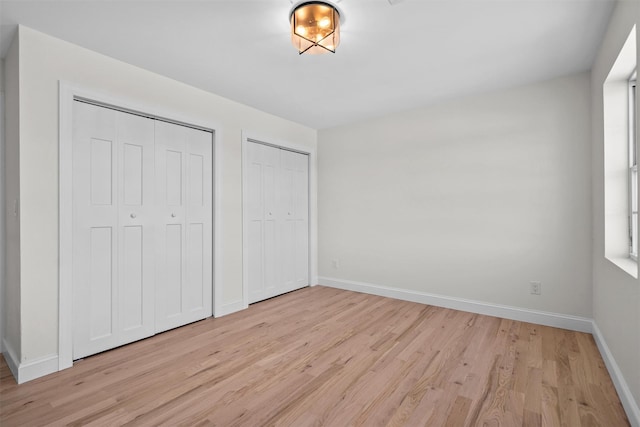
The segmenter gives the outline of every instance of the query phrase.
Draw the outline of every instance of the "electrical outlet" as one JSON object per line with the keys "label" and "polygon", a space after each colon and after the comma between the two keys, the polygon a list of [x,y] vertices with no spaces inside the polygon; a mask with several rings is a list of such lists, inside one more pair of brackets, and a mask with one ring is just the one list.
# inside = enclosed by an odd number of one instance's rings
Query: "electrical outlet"
{"label": "electrical outlet", "polygon": [[340,263],[338,259],[334,259],[333,261],[332,259],[332,265],[334,269],[339,269],[340,267]]}
{"label": "electrical outlet", "polygon": [[535,281],[531,281],[530,284],[530,294],[535,295],[541,295],[541,282]]}

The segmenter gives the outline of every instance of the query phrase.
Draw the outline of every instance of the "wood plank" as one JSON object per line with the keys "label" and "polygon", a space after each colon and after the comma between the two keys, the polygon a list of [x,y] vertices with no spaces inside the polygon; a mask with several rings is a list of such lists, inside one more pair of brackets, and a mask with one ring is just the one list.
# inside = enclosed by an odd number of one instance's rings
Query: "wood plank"
{"label": "wood plank", "polygon": [[500,425],[505,426],[625,426],[629,424],[597,347],[590,335],[542,326],[317,286],[252,305],[248,310],[217,319],[208,319],[76,362],[73,368],[17,386],[3,360],[0,364],[0,426],[70,425],[96,425],[341,426],[345,425],[434,426]]}

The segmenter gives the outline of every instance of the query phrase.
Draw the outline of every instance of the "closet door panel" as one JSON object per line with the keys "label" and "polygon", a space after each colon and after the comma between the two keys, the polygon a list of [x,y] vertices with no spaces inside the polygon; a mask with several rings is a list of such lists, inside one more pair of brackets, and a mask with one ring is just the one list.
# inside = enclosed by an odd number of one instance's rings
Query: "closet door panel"
{"label": "closet door panel", "polygon": [[264,220],[263,216],[264,208],[264,201],[262,196],[263,188],[262,178],[264,166],[261,159],[261,153],[257,144],[246,144],[245,153],[244,193],[243,197],[245,221],[245,242],[247,254],[246,264],[247,285],[250,302],[255,302],[255,298],[263,294],[264,288],[263,231]]}
{"label": "closet door panel", "polygon": [[280,253],[282,269],[282,288],[288,290],[294,289],[295,277],[295,235],[294,204],[294,173],[292,161],[292,152],[281,150],[282,163],[280,188],[281,186],[281,207],[283,219],[281,229],[281,248]]}
{"label": "closet door panel", "polygon": [[279,189],[278,176],[280,165],[280,150],[276,148],[264,145],[260,147],[264,164],[263,173],[263,187],[264,211],[262,212],[264,223],[264,231],[262,236],[263,242],[264,284],[265,295],[267,298],[277,293],[277,289],[279,286],[281,273],[278,254],[279,250],[278,234],[282,217],[282,212],[279,205]]}
{"label": "closet door panel", "polygon": [[208,132],[184,127],[186,142],[187,169],[186,174],[186,196],[187,214],[185,219],[186,225],[186,283],[183,289],[183,312],[187,314],[187,320],[192,321],[211,316],[212,312],[212,177],[212,135]]}
{"label": "closet door panel", "polygon": [[117,345],[117,314],[115,310],[118,296],[116,254],[118,214],[115,194],[116,188],[116,115],[114,111],[102,109],[92,105],[74,102],[73,161],[73,292],[73,359],[102,351]]}
{"label": "closet door panel", "polygon": [[159,298],[158,305],[162,310],[160,321],[163,318],[169,319],[178,317],[182,312],[183,263],[183,233],[181,224],[165,224],[163,236],[164,256],[161,260],[165,265],[159,269],[163,272],[163,277],[158,277],[158,294]]}
{"label": "closet door panel", "polygon": [[115,207],[113,203],[115,165],[113,156],[115,145],[115,140],[111,139],[107,140],[98,138],[91,138],[89,143],[90,159],[89,163],[90,171],[89,175],[91,204],[95,207],[102,206]]}
{"label": "closet door panel", "polygon": [[152,119],[117,111],[118,165],[118,236],[119,294],[118,303],[120,336],[118,344],[124,344],[153,335],[154,331],[155,288],[154,277],[154,243],[155,217],[154,174],[155,160],[154,125]]}
{"label": "closet door panel", "polygon": [[182,290],[184,283],[184,265],[183,248],[185,240],[184,227],[185,208],[182,195],[185,189],[183,172],[185,168],[183,152],[185,145],[182,127],[164,122],[155,122],[156,138],[155,142],[156,160],[156,186],[157,208],[156,213],[159,230],[156,249],[156,324],[155,331],[159,332],[179,326],[181,322],[182,312]]}
{"label": "closet door panel", "polygon": [[193,223],[188,225],[187,244],[187,274],[189,286],[185,288],[185,292],[183,304],[183,311],[192,312],[202,310],[204,307],[206,295],[204,260],[205,260],[204,250],[205,246],[203,242],[205,233],[203,223]]}
{"label": "closet door panel", "polygon": [[144,234],[141,226],[124,226],[122,237],[122,248],[121,286],[120,301],[121,315],[120,322],[122,330],[130,332],[136,329],[143,327],[144,323],[146,311],[154,308],[145,306],[145,290],[144,282],[147,278],[144,271],[145,268],[143,260],[145,254],[144,241]]}
{"label": "closet door panel", "polygon": [[90,227],[90,241],[88,257],[89,279],[86,284],[89,296],[89,303],[87,307],[90,313],[89,320],[89,340],[95,343],[102,340],[109,341],[118,335],[115,322],[117,313],[115,313],[114,298],[117,294],[116,283],[114,279],[115,266],[113,261],[114,247],[114,227]]}
{"label": "closet door panel", "polygon": [[183,190],[183,153],[179,151],[180,147],[176,147],[175,140],[173,141],[174,149],[168,149],[164,152],[166,165],[163,182],[160,185],[164,185],[166,197],[166,207],[175,208],[172,213],[174,213],[182,210],[183,206],[183,200],[182,196]]}
{"label": "closet door panel", "polygon": [[124,206],[142,206],[143,202],[143,178],[145,170],[143,159],[145,152],[145,147],[135,142],[123,143],[122,158],[122,166],[123,170],[122,185],[123,198],[122,201]]}
{"label": "closet door panel", "polygon": [[163,331],[208,317],[212,311],[212,133],[158,121],[156,125],[156,179],[158,211],[158,222],[161,230],[157,246],[156,332]]}
{"label": "closet door panel", "polygon": [[280,286],[281,269],[279,263],[279,236],[282,214],[280,203],[279,183],[280,149],[259,144],[250,143],[245,146],[246,153],[245,158],[247,170],[245,177],[246,181],[244,200],[246,211],[245,215],[247,236],[246,242],[247,248],[247,276],[250,303],[262,300],[277,294]]}
{"label": "closet door panel", "polygon": [[300,288],[308,285],[308,197],[308,155],[283,150],[283,160],[282,185],[284,194],[283,203],[285,212],[284,219],[283,244],[283,265],[285,281],[283,285],[287,291]]}
{"label": "closet door panel", "polygon": [[118,297],[117,268],[117,238],[118,216],[116,192],[117,187],[116,148],[116,112],[87,104],[74,102],[73,166],[73,279],[73,357],[76,359],[114,347],[118,345],[117,302]]}
{"label": "closet door panel", "polygon": [[295,246],[294,279],[296,288],[303,287],[309,285],[309,186],[309,170],[308,166],[309,156],[296,153],[294,153],[294,180],[293,184],[294,192],[293,213],[296,225],[294,245]]}

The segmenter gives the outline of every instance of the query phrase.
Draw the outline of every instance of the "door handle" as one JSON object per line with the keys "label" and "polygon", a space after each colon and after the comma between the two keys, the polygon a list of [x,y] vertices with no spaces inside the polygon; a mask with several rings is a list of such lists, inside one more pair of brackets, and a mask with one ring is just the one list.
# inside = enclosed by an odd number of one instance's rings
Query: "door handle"
{"label": "door handle", "polygon": [[131,213],[130,216],[133,220],[134,219],[136,218],[136,214],[135,213]]}
{"label": "door handle", "polygon": [[176,216],[176,214],[175,213],[171,213],[171,217],[175,218]]}

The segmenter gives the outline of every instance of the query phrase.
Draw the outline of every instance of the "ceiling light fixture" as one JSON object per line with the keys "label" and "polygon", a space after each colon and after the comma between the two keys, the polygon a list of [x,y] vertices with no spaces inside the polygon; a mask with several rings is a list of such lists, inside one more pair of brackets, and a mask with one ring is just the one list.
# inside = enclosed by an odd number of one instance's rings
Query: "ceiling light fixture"
{"label": "ceiling light fixture", "polygon": [[322,1],[306,1],[300,3],[294,7],[290,14],[291,30],[291,37],[292,43],[300,53],[320,54],[330,52],[334,53],[340,41],[340,14],[337,8],[333,4]]}

